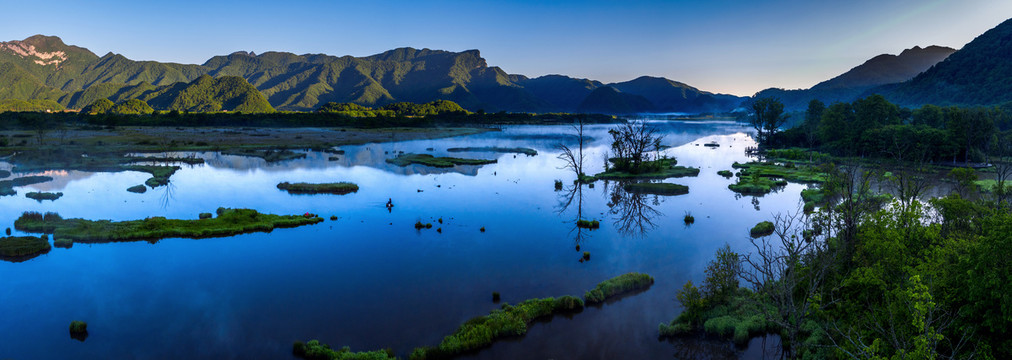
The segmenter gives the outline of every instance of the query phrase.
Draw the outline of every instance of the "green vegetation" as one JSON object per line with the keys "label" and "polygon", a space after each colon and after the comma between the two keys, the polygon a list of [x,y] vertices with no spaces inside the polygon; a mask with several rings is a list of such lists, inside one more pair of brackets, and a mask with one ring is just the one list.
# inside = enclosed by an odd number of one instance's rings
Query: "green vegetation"
{"label": "green vegetation", "polygon": [[11,172],[6,170],[0,170],[0,179],[3,179],[8,177],[11,176]]}
{"label": "green vegetation", "polygon": [[322,222],[322,218],[314,216],[262,214],[252,209],[235,209],[219,208],[217,212],[218,216],[212,219],[192,220],[167,219],[163,217],[153,217],[140,220],[122,221],[71,219],[62,219],[58,214],[50,213],[42,214],[35,212],[26,212],[15,221],[15,228],[23,231],[39,233],[52,233],[55,239],[69,239],[81,243],[96,243],[143,240],[155,241],[160,239],[176,237],[191,238],[225,237],[252,232],[265,232],[278,228],[302,226]]}
{"label": "green vegetation", "polygon": [[530,299],[514,305],[503,304],[500,309],[493,310],[489,315],[477,317],[467,321],[452,334],[445,337],[437,347],[417,347],[412,353],[410,358],[415,360],[447,358],[455,355],[489,346],[497,339],[510,336],[518,336],[526,333],[531,322],[537,319],[547,317],[557,313],[579,311],[584,307],[584,303],[581,299],[571,296],[565,296],[557,298]]}
{"label": "green vegetation", "polygon": [[23,261],[45,253],[49,252],[51,248],[48,237],[44,236],[40,237],[26,236],[20,237],[4,237],[0,238],[0,260],[15,261]]}
{"label": "green vegetation", "polygon": [[26,176],[8,180],[4,180],[0,181],[0,196],[16,195],[16,191],[12,187],[17,187],[24,186],[52,181],[54,178],[47,176]]}
{"label": "green vegetation", "polygon": [[761,146],[767,146],[771,144],[771,139],[778,133],[780,128],[788,118],[784,114],[784,105],[776,98],[765,97],[752,100],[751,107],[752,112],[749,117],[749,122],[757,132],[757,142]]}
{"label": "green vegetation", "polygon": [[79,321],[75,320],[70,323],[69,329],[70,333],[75,334],[86,333],[87,331],[87,323],[83,321]]}
{"label": "green vegetation", "polygon": [[54,239],[53,244],[53,246],[61,248],[71,248],[73,245],[73,240],[67,239]]}
{"label": "green vegetation", "polygon": [[127,188],[127,191],[135,193],[144,193],[148,190],[147,189],[144,185],[137,185]]}
{"label": "green vegetation", "polygon": [[588,221],[590,220],[579,219],[576,224],[578,225],[576,226],[580,228],[593,229],[597,229],[600,227],[600,223],[598,220]]}
{"label": "green vegetation", "polygon": [[587,304],[597,304],[605,302],[606,300],[632,292],[647,289],[654,283],[654,279],[650,275],[639,273],[628,273],[613,278],[600,283],[593,289],[584,294],[584,299]]}
{"label": "green vegetation", "polygon": [[776,180],[756,175],[746,177],[740,177],[736,183],[728,185],[728,188],[733,191],[738,193],[750,195],[762,195],[770,192],[775,188],[787,185],[787,180],[779,179]]}
{"label": "green vegetation", "polygon": [[147,162],[170,163],[177,163],[175,162],[190,164],[192,165],[197,164],[202,164],[205,162],[204,159],[196,157],[161,157],[152,156],[148,157],[128,157],[127,160],[129,162]]}
{"label": "green vegetation", "polygon": [[732,167],[738,169],[741,177],[756,176],[770,178],[780,178],[791,182],[804,183],[823,183],[826,179],[826,173],[815,166],[799,164],[788,162],[783,163],[763,162],[751,162],[743,164],[735,162]]}
{"label": "green vegetation", "polygon": [[337,350],[331,349],[328,345],[320,344],[318,340],[311,340],[305,343],[297,342],[293,343],[293,355],[302,359],[315,360],[391,360],[396,358],[390,349],[380,351],[358,352],[352,352],[348,346]]}
{"label": "green vegetation", "polygon": [[[697,176],[700,170],[696,168],[676,166],[678,160],[670,158],[663,158],[652,161],[646,161],[640,164],[639,172],[622,171],[619,167],[613,167],[605,172],[599,173],[589,178],[590,181],[597,180],[632,180],[655,179],[661,179],[677,177],[690,177]],[[609,161],[616,162],[615,158]]]}
{"label": "green vegetation", "polygon": [[589,261],[591,256],[590,252],[586,251],[584,251],[582,257],[582,261]]}
{"label": "green vegetation", "polygon": [[113,106],[109,111],[109,113],[123,115],[137,115],[150,114],[154,112],[154,109],[149,106],[145,101],[138,99],[130,99]]}
{"label": "green vegetation", "polygon": [[773,223],[769,221],[763,221],[756,224],[750,231],[750,235],[753,237],[760,237],[772,235],[775,230],[775,227]]}
{"label": "green vegetation", "polygon": [[492,295],[492,301],[495,303],[497,303],[501,300],[501,296],[499,292],[493,292]]}
{"label": "green vegetation", "polygon": [[13,99],[4,99],[0,101],[0,112],[42,112],[61,111],[65,110],[64,106],[52,100],[40,99],[27,100]]}
{"label": "green vegetation", "polygon": [[661,337],[685,336],[700,332],[733,339],[736,344],[745,346],[752,337],[773,331],[775,326],[767,321],[763,315],[771,310],[760,302],[760,298],[750,290],[738,287],[741,274],[741,256],[733,251],[726,245],[716,251],[715,259],[709,262],[705,270],[706,276],[702,288],[697,288],[690,279],[678,293],[676,297],[682,307],[682,313],[669,323],[658,325]]}
{"label": "green vegetation", "polygon": [[326,183],[317,184],[303,183],[294,183],[282,182],[277,185],[277,188],[293,194],[315,194],[324,193],[341,195],[356,192],[359,190],[358,185],[348,182]]}
{"label": "green vegetation", "polygon": [[734,176],[731,170],[721,170],[716,173],[719,175],[726,178],[730,178],[730,177]]}
{"label": "green vegetation", "polygon": [[407,116],[412,117],[451,114],[465,114],[468,112],[455,102],[446,100],[436,100],[431,102],[420,104],[405,102],[392,103],[376,109],[352,103],[339,103],[329,102],[321,106],[317,111],[323,113],[330,113],[353,117],[386,117]]}
{"label": "green vegetation", "polygon": [[138,165],[131,165],[129,166],[123,166],[122,169],[133,171],[146,172],[152,175],[152,177],[146,180],[145,184],[152,188],[165,185],[169,183],[169,177],[181,168],[178,166],[160,166]]}
{"label": "green vegetation", "polygon": [[81,109],[81,113],[94,115],[99,114],[103,114],[110,113],[112,109],[116,104],[108,99],[106,98],[100,98]]}
{"label": "green vegetation", "polygon": [[462,147],[460,148],[450,148],[446,150],[449,152],[486,152],[509,153],[513,153],[524,154],[530,156],[535,156],[539,153],[534,149],[517,147],[512,148],[502,147]]}
{"label": "green vegetation", "polygon": [[63,196],[62,192],[53,193],[49,192],[29,192],[24,195],[28,198],[36,200],[40,202],[44,200],[49,200],[53,201]]}
{"label": "green vegetation", "polygon": [[631,183],[623,186],[624,190],[631,193],[637,193],[659,195],[667,195],[671,196],[688,194],[689,190],[688,186],[678,184],[664,183]]}
{"label": "green vegetation", "polygon": [[410,153],[403,154],[391,159],[386,159],[386,162],[399,166],[406,166],[412,164],[417,164],[427,166],[445,168],[457,165],[480,165],[497,163],[497,160],[475,159],[467,159],[448,157],[436,157],[426,154],[419,154]]}
{"label": "green vegetation", "polygon": [[256,157],[264,159],[266,162],[271,163],[290,160],[305,158],[307,154],[284,149],[243,149],[230,149],[221,151],[221,154],[226,155],[244,156],[251,157]]}
{"label": "green vegetation", "polygon": [[694,216],[689,213],[686,213],[684,216],[683,220],[686,225],[693,224],[695,220]]}

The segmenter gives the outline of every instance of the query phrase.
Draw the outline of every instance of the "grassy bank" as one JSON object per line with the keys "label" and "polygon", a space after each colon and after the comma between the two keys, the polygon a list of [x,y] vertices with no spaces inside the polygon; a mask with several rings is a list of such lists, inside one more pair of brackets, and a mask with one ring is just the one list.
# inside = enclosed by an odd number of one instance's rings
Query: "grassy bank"
{"label": "grassy bank", "polygon": [[789,183],[783,179],[777,179],[755,176],[743,177],[745,176],[739,177],[736,183],[727,185],[729,189],[735,192],[747,195],[763,195],[773,191],[774,189],[785,186]]}
{"label": "grassy bank", "polygon": [[4,237],[0,238],[0,260],[17,262],[24,261],[49,252],[51,248],[48,237],[44,236],[40,237],[28,236],[20,236],[16,237]]}
{"label": "grassy bank", "polygon": [[670,196],[688,194],[689,190],[688,186],[668,183],[633,183],[631,184],[627,184],[623,186],[624,190],[631,193],[637,193],[659,195],[666,195]]}
{"label": "grassy bank", "polygon": [[452,167],[456,165],[480,165],[497,163],[497,160],[477,159],[468,159],[449,157],[436,157],[426,154],[416,154],[411,153],[407,154],[403,154],[391,159],[386,159],[386,162],[399,166],[406,166],[412,164],[417,164],[427,166],[443,168]]}
{"label": "grassy bank", "polygon": [[524,154],[530,156],[535,156],[539,153],[536,150],[528,148],[516,147],[509,148],[505,147],[463,147],[459,148],[450,148],[446,150],[449,152],[485,152],[508,153],[513,153]]}
{"label": "grassy bank", "polygon": [[277,185],[277,188],[293,194],[318,194],[322,193],[329,194],[336,194],[341,195],[356,192],[359,190],[358,185],[348,182],[326,183],[315,184],[309,183],[294,183],[282,182]]}
{"label": "grassy bank", "polygon": [[323,218],[315,216],[262,214],[252,209],[236,209],[218,208],[216,218],[195,220],[169,219],[162,217],[153,217],[140,220],[124,221],[65,219],[54,213],[41,214],[36,212],[26,212],[14,222],[15,228],[22,231],[38,233],[52,233],[55,239],[69,239],[75,242],[92,243],[144,240],[155,241],[160,239],[177,237],[190,238],[224,237],[253,232],[267,232],[276,228],[293,227],[323,222]]}

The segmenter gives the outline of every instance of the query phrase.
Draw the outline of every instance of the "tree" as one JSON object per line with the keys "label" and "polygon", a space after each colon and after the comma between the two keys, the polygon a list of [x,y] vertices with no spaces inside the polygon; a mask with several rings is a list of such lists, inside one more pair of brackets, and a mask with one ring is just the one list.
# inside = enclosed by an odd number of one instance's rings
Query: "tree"
{"label": "tree", "polygon": [[772,305],[772,309],[762,314],[766,320],[777,325],[781,330],[781,339],[788,359],[800,352],[803,327],[820,307],[818,294],[828,272],[835,260],[832,253],[827,250],[825,241],[804,236],[804,231],[811,227],[806,216],[799,212],[792,214],[774,216],[774,236],[749,238],[755,250],[743,257],[746,268],[741,277],[767,302]]}
{"label": "tree", "polygon": [[583,151],[585,139],[584,130],[584,121],[582,117],[577,117],[577,123],[571,126],[575,132],[577,137],[577,147],[576,151],[564,144],[558,144],[557,147],[561,152],[558,157],[560,159],[564,161],[563,169],[569,169],[574,171],[577,177],[577,181],[582,181],[585,174],[583,171],[584,158]]}
{"label": "tree", "polygon": [[805,115],[805,119],[803,126],[805,137],[809,148],[813,148],[818,138],[818,127],[826,108],[825,104],[821,101],[817,99],[814,99],[809,102],[809,105]]}
{"label": "tree", "polygon": [[641,121],[627,122],[617,128],[608,130],[613,139],[611,150],[615,156],[614,161],[616,169],[633,173],[639,173],[655,169],[645,169],[642,165],[647,162],[651,161],[650,152],[659,151],[661,147],[660,143],[663,137],[657,134],[655,129],[646,125]]}
{"label": "tree", "polygon": [[757,132],[757,142],[762,146],[770,145],[769,140],[787,120],[787,116],[784,115],[784,105],[778,99],[770,97],[756,99],[752,105],[752,115],[750,118],[750,123]]}
{"label": "tree", "polygon": [[43,114],[26,112],[18,114],[18,123],[21,128],[32,130],[36,135],[39,145],[43,145],[44,141],[45,135],[55,127],[56,123],[51,116],[47,116]]}

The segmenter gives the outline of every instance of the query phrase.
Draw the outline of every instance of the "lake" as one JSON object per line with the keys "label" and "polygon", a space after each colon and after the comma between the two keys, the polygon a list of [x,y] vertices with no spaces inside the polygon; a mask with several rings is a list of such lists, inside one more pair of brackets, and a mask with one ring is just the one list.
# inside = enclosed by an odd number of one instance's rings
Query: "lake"
{"label": "lake", "polygon": [[[725,242],[738,252],[750,251],[748,229],[776,213],[800,210],[800,183],[762,197],[740,196],[726,188],[732,181],[715,173],[749,159],[744,150],[754,145],[751,129],[734,122],[649,121],[664,136],[664,154],[701,171],[699,176],[664,180],[690,186],[687,196],[628,195],[618,183],[598,181],[593,187],[573,188],[574,173],[563,169],[555,144],[576,142],[568,126],[517,126],[461,137],[339,147],[343,155],[309,152],[307,158],[267,164],[263,159],[198,152],[205,164],[186,165],[172,176],[170,184],[138,194],[125,191],[151,176],[140,172],[97,173],[73,171],[16,174],[53,176],[55,181],[18,188],[17,196],[0,197],[0,227],[8,228],[23,211],[57,212],[65,218],[128,220],[157,216],[191,219],[220,207],[249,208],[272,214],[316,213],[329,220],[319,224],[222,238],[79,244],[22,262],[0,261],[0,358],[291,358],[292,341],[316,340],[357,351],[391,348],[404,359],[415,346],[434,345],[465,321],[499,307],[491,301],[492,291],[501,293],[503,302],[515,303],[530,298],[582,294],[602,281],[627,272],[646,272],[657,280],[649,290],[597,307],[535,323],[526,336],[503,341],[464,358],[483,359],[549,358],[562,359],[632,358],[761,358],[763,339],[754,339],[749,348],[736,348],[728,341],[702,338],[658,340],[658,323],[670,321],[681,311],[674,295],[688,279],[701,284],[705,265]],[[448,168],[400,167],[384,162],[400,152],[499,160],[497,164]],[[291,195],[274,187],[281,182],[355,182],[361,190],[347,195]],[[587,132],[592,139],[585,150],[587,174],[602,172],[612,125],[590,125]],[[493,153],[447,152],[447,148],[473,146],[528,147],[540,152],[535,156]],[[83,343],[67,336],[70,320],[86,320],[90,336]],[[59,200],[39,202],[23,197],[27,191],[63,191]],[[593,231],[575,229],[576,219],[600,220],[601,228]],[[434,224],[432,229],[414,229],[417,221]],[[682,219],[689,212],[696,222],[686,227]],[[553,185],[557,178],[567,186],[559,192]],[[583,251],[591,252],[591,260],[581,262]],[[715,148],[701,146],[713,140],[722,146]],[[390,211],[383,205],[390,199],[395,205]]]}

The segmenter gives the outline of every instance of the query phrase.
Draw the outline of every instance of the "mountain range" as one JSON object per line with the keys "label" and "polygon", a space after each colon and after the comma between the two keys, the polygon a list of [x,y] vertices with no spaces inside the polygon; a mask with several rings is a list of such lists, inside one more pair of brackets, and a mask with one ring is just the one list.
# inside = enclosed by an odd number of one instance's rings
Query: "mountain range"
{"label": "mountain range", "polygon": [[[212,58],[200,65],[131,60],[111,52],[100,57],[85,48],[65,44],[59,37],[36,35],[20,41],[0,42],[0,103],[13,108],[53,107],[54,102],[71,109],[80,109],[102,98],[119,104],[130,99],[141,99],[157,110],[267,112],[277,110],[313,111],[328,102],[356,104],[373,107],[399,102],[425,103],[437,100],[451,100],[472,111],[551,112],[588,112],[614,114],[673,112],[693,113],[730,111],[741,106],[750,98],[712,93],[666,78],[644,76],[625,82],[609,83],[560,75],[548,75],[534,78],[508,73],[496,66],[489,66],[477,49],[458,52],[424,49],[400,48],[365,57],[310,54],[237,52]],[[915,47],[894,55],[879,55],[840,75],[807,89],[789,90],[773,88],[760,91],[753,97],[778,96],[788,110],[804,109],[810,100],[819,99],[826,103],[847,102],[876,93],[904,106],[927,104],[972,106],[1002,104],[1012,100],[1012,20],[1008,20],[973,40],[960,50],[939,46]]]}
{"label": "mountain range", "polygon": [[[136,61],[111,53],[100,57],[85,48],[64,44],[59,37],[36,35],[22,41],[0,42],[0,99],[53,100],[68,108],[80,109],[101,98],[119,102],[134,98],[150,101],[153,108],[195,111],[217,110],[240,111],[262,111],[270,107],[282,110],[314,110],[326,102],[347,102],[370,106],[379,106],[396,102],[422,103],[442,99],[456,102],[468,110],[546,112],[573,112],[584,110],[607,113],[724,111],[738,105],[744,98],[731,95],[714,94],[671,80],[645,76],[630,81],[610,84],[558,75],[551,75],[534,78],[507,73],[498,67],[489,66],[478,50],[455,52],[425,49],[401,48],[366,57],[270,52],[259,54],[240,52],[214,57],[200,65]],[[212,96],[202,101],[211,104],[197,105],[175,100],[187,85],[206,85],[205,75],[238,87],[230,90],[232,100]],[[270,106],[264,106],[249,89],[256,89]],[[249,100],[236,102],[235,97]]]}
{"label": "mountain range", "polygon": [[755,97],[775,97],[784,103],[786,109],[793,110],[805,109],[811,100],[817,99],[827,104],[838,102],[850,102],[875,92],[872,90],[884,85],[900,83],[911,79],[957,52],[956,49],[938,46],[929,46],[924,48],[916,47],[902,51],[899,55],[884,54],[875,57],[834,78],[821,82],[808,89],[788,90],[776,88],[765,89],[757,93]]}

